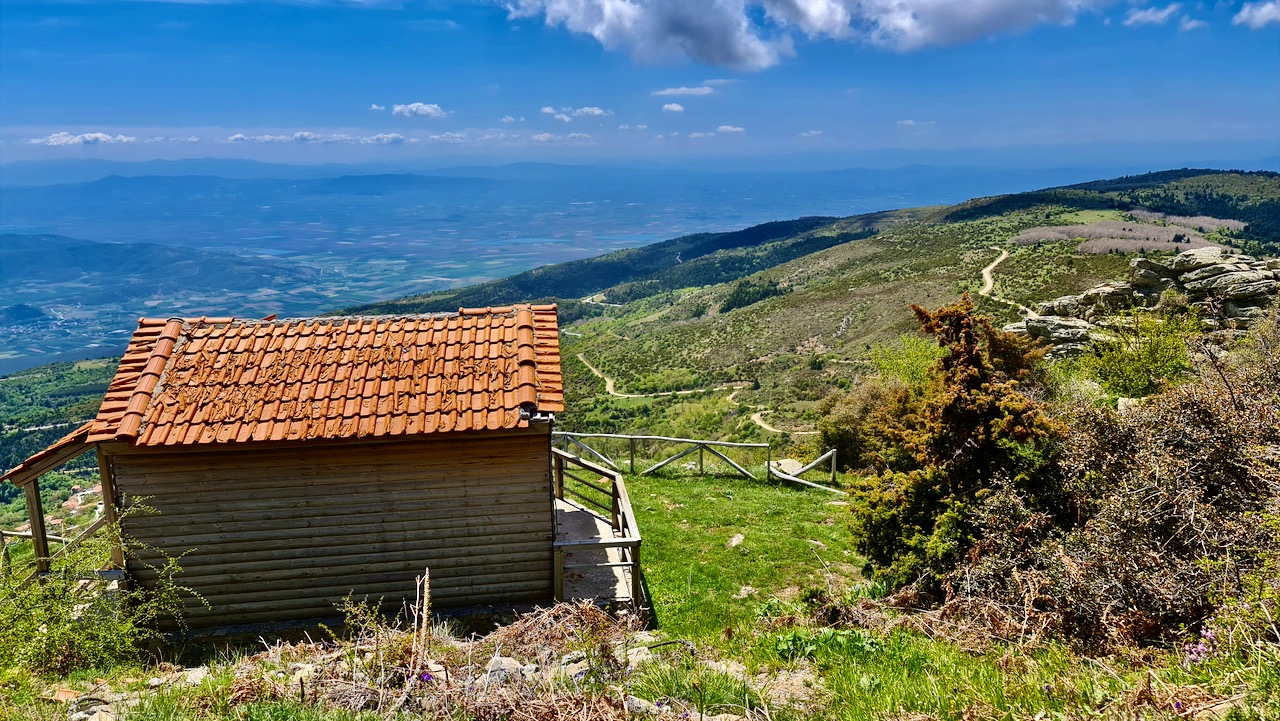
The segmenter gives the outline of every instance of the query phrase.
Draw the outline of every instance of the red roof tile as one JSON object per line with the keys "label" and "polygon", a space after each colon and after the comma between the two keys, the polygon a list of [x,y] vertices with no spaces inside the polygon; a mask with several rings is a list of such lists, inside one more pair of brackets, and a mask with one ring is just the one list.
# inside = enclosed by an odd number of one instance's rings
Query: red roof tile
{"label": "red roof tile", "polygon": [[328,439],[526,427],[528,413],[563,411],[563,390],[555,306],[523,306],[458,310],[456,314],[398,317],[334,317],[287,320],[189,319],[142,319],[92,426],[88,441],[121,440],[149,446],[279,440]]}

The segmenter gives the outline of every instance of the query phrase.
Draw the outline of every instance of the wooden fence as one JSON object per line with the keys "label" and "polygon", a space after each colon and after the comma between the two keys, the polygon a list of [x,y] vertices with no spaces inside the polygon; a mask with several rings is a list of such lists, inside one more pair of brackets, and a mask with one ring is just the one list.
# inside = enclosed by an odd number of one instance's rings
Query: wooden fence
{"label": "wooden fence", "polygon": [[[834,486],[837,470],[835,449],[829,450],[814,461],[792,474],[784,473],[774,464],[771,444],[765,443],[741,443],[661,436],[585,433],[554,431],[552,444],[561,449],[572,450],[596,459],[613,471],[622,473],[624,462],[629,474],[642,476],[652,473],[676,461],[696,453],[698,473],[705,473],[706,454],[726,463],[736,473],[752,480],[762,480],[748,468],[753,462],[729,457],[729,453],[736,451],[755,452],[757,462],[763,454],[765,474],[783,480],[844,495],[839,489],[798,478],[803,474],[820,466],[825,462],[829,464],[830,481]],[[638,456],[642,462],[637,470]],[[643,461],[651,462],[646,468]]]}
{"label": "wooden fence", "polygon": [[[621,567],[630,569],[630,603],[638,609],[645,606],[640,558],[641,536],[632,505],[620,472],[616,470],[603,467],[557,448],[552,448],[552,468],[555,497],[560,500],[571,500],[579,503],[585,508],[594,509],[610,520],[614,538],[571,540],[558,540],[554,542],[554,587],[557,600],[564,597],[564,574],[566,570],[581,569],[599,569]],[[566,564],[564,556],[565,551],[604,550],[608,559],[610,549],[617,549],[619,561]]]}

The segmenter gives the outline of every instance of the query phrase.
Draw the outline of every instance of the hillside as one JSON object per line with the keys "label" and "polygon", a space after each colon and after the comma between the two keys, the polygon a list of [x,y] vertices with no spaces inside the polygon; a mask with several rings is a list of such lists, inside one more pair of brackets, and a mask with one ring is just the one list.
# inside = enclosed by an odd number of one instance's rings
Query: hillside
{"label": "hillside", "polygon": [[[1188,247],[1223,245],[1273,255],[1280,244],[1273,222],[1280,214],[1280,174],[1177,170],[968,201],[960,205],[766,224],[734,233],[694,235],[574,262],[547,266],[492,283],[356,308],[356,312],[417,312],[502,304],[528,298],[561,302],[570,411],[561,419],[563,428],[586,431],[687,433],[744,439],[779,436],[765,429],[812,430],[816,402],[864,374],[869,350],[915,328],[909,304],[936,305],[983,287],[983,269],[1008,252],[993,273],[996,293],[979,299],[979,309],[1004,323],[1019,320],[1017,309],[1128,276],[1128,253],[1169,254]],[[752,387],[701,397],[658,395],[737,382]],[[615,393],[648,398],[608,395],[602,375],[613,381]]]}

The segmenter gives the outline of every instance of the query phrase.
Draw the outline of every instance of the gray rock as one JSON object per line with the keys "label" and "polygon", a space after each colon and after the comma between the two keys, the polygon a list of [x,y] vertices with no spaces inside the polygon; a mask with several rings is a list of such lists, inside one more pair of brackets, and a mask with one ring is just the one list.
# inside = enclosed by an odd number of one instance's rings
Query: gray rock
{"label": "gray rock", "polygon": [[1244,321],[1248,323],[1264,318],[1268,313],[1267,309],[1256,302],[1229,301],[1223,304],[1222,309],[1223,313],[1227,318],[1238,321]]}
{"label": "gray rock", "polygon": [[1275,292],[1278,284],[1274,278],[1268,276],[1266,271],[1248,270],[1244,271],[1232,272],[1185,284],[1188,292],[1198,294],[1216,294],[1228,299],[1236,299],[1249,298]]}
{"label": "gray rock", "polygon": [[1002,331],[1008,333],[1027,334],[1027,329],[1025,321],[1015,323],[1007,324],[1002,327]]}
{"label": "gray rock", "polygon": [[626,696],[626,709],[629,714],[645,716],[657,716],[661,711],[656,705],[649,701],[635,696]]}
{"label": "gray rock", "polygon": [[209,675],[208,667],[203,666],[188,669],[184,674],[185,682],[190,685],[200,685]]}
{"label": "gray rock", "polygon": [[1182,274],[1194,270],[1215,264],[1235,262],[1243,257],[1231,254],[1221,247],[1212,246],[1184,251],[1165,263],[1166,267],[1178,274]]}
{"label": "gray rock", "polygon": [[1143,271],[1159,277],[1171,277],[1177,274],[1161,263],[1144,257],[1139,256],[1131,259],[1130,266],[1133,271]]}
{"label": "gray rock", "polygon": [[1087,343],[1094,326],[1085,320],[1074,318],[1055,316],[1043,316],[1038,318],[1029,318],[1025,321],[1028,335],[1033,338],[1042,339],[1054,345],[1069,343]]}
{"label": "gray rock", "polygon": [[1280,270],[1280,259],[1270,259],[1266,261],[1268,268],[1274,271]]}
{"label": "gray rock", "polygon": [[1243,263],[1222,263],[1200,268],[1181,275],[1178,279],[1181,283],[1193,283],[1230,272],[1240,272],[1253,270],[1249,264]]}
{"label": "gray rock", "polygon": [[1114,309],[1127,307],[1132,304],[1134,294],[1133,287],[1127,283],[1111,283],[1092,288],[1081,295],[1079,303],[1083,306],[1102,306],[1109,309]]}
{"label": "gray rock", "polygon": [[1157,289],[1161,290],[1175,286],[1175,279],[1166,273],[1161,273],[1142,268],[1133,270],[1131,282],[1135,288],[1144,289]]}

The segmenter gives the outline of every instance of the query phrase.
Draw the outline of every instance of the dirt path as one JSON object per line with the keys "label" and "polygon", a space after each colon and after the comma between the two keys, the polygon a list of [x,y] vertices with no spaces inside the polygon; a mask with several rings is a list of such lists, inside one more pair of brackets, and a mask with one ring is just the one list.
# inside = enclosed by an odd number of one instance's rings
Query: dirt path
{"label": "dirt path", "polygon": [[[594,375],[604,380],[606,392],[612,396],[622,398],[649,398],[688,395],[708,391],[733,390],[726,398],[730,403],[753,409],[759,407],[737,401],[736,396],[741,390],[750,384],[746,382],[740,382],[716,386],[709,388],[639,394],[622,393],[617,390],[615,380],[605,374],[587,360],[583,354],[579,353],[577,357]],[[770,410],[760,410],[750,415],[750,420],[766,431],[780,434],[799,435],[816,435],[818,431],[789,431],[771,426],[763,419],[763,415],[774,411]]]}
{"label": "dirt path", "polygon": [[649,398],[688,395],[709,391],[716,391],[733,389],[735,392],[748,384],[744,382],[728,384],[707,388],[635,394],[623,393],[616,390],[615,380],[605,374],[587,360],[583,354],[579,353],[577,357],[593,374],[605,381],[606,391],[611,396],[622,398]]}
{"label": "dirt path", "polygon": [[1001,249],[1001,255],[981,271],[984,284],[978,295],[1018,308],[1025,318],[1035,318],[1040,317],[1036,312],[1021,304],[993,294],[995,282],[993,272],[997,266],[1009,257],[1008,249]]}

